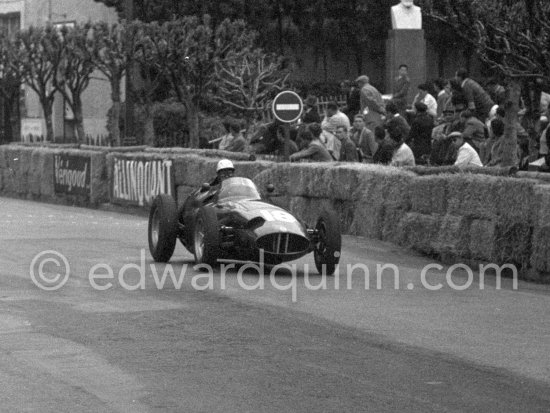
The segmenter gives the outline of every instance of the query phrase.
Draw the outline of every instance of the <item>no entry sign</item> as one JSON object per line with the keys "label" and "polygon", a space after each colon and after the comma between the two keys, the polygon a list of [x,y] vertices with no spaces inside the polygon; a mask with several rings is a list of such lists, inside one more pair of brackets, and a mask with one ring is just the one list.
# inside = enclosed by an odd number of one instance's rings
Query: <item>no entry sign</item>
{"label": "no entry sign", "polygon": [[277,95],[273,101],[272,108],[275,118],[284,123],[290,123],[299,119],[303,109],[303,102],[299,95],[292,91],[283,91]]}

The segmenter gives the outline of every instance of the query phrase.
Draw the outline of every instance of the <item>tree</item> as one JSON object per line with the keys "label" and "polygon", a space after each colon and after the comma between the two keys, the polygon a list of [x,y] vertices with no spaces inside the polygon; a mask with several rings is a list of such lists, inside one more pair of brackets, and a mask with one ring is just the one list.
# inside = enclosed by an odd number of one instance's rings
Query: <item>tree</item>
{"label": "tree", "polygon": [[153,107],[156,93],[165,77],[165,68],[161,66],[156,59],[158,54],[148,47],[152,47],[151,39],[158,38],[160,27],[157,23],[147,24],[139,23],[134,25],[132,31],[133,37],[141,40],[136,43],[132,55],[137,67],[133,74],[133,86],[134,90],[131,91],[137,99],[142,108],[143,114],[143,137],[144,143],[151,145],[154,140],[155,136],[153,113]]}
{"label": "tree", "polygon": [[218,26],[214,28],[208,15],[201,19],[191,16],[168,22],[162,24],[150,23],[147,30],[137,43],[135,48],[143,50],[144,60],[149,61],[154,68],[165,74],[171,85],[177,100],[185,106],[191,147],[199,147],[199,109],[205,102],[208,92],[215,88],[219,80],[216,74],[216,67],[228,58],[240,53],[245,53],[252,49],[256,35],[247,29],[243,21],[234,21],[225,20]]}
{"label": "tree", "polygon": [[516,126],[518,115],[520,97],[523,93],[527,111],[525,117],[528,130],[533,133],[535,123],[539,116],[538,112],[542,82],[550,82],[548,70],[550,66],[550,2],[543,0],[526,0],[518,1],[486,0],[482,2],[471,0],[422,0],[421,4],[424,13],[428,19],[446,24],[466,43],[475,48],[478,57],[492,69],[506,77],[509,82],[505,106],[506,114],[505,145],[507,149],[505,163],[510,166],[514,165],[517,142],[517,133]]}
{"label": "tree", "polygon": [[111,88],[112,114],[108,127],[112,140],[117,146],[121,146],[120,131],[121,97],[121,84],[123,77],[126,73],[131,60],[129,57],[133,52],[136,28],[136,23],[132,23],[128,24],[124,23],[110,25],[104,22],[95,23],[92,29],[92,35],[94,40],[91,44],[92,58],[95,66],[108,80]]}
{"label": "tree", "polygon": [[57,31],[53,26],[49,25],[45,27],[29,27],[28,29],[17,32],[14,45],[18,50],[18,56],[22,69],[22,76],[25,82],[37,95],[44,113],[46,125],[46,136],[47,140],[53,140],[53,134],[52,111],[55,95],[59,90],[55,82],[59,66],[63,58],[64,48]]}
{"label": "tree", "polygon": [[62,57],[58,65],[57,76],[54,77],[53,82],[54,86],[58,89],[73,112],[76,126],[77,142],[83,142],[85,138],[85,133],[83,123],[83,115],[82,94],[88,86],[94,69],[93,52],[95,38],[91,34],[91,23],[86,24],[77,24],[73,27],[64,26],[59,29],[59,41],[63,43],[61,47],[62,53]]}
{"label": "tree", "polygon": [[4,133],[4,137],[7,141],[11,141],[12,137],[14,136],[14,132],[11,121],[11,115],[13,108],[17,108],[18,104],[19,93],[22,83],[22,69],[21,60],[19,57],[19,51],[15,46],[13,39],[6,31],[0,31],[0,93],[4,101],[4,108],[9,108],[9,110],[4,109],[4,122],[5,128]]}
{"label": "tree", "polygon": [[256,49],[248,53],[241,53],[231,54],[216,67],[216,73],[220,80],[219,84],[213,95],[214,99],[218,101],[225,107],[233,109],[246,119],[248,125],[265,107],[267,103],[273,96],[274,92],[282,90],[289,75],[288,71],[282,69],[282,58],[267,54],[261,49]]}

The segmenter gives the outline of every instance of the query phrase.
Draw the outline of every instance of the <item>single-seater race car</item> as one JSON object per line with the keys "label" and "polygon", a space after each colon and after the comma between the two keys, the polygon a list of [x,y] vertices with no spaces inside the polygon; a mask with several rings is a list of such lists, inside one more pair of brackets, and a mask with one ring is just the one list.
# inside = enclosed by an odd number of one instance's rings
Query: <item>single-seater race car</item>
{"label": "single-seater race car", "polygon": [[[322,274],[333,275],[339,261],[341,246],[341,236],[338,219],[334,211],[322,211],[314,226],[310,227],[286,210],[271,203],[268,197],[263,200],[256,186],[249,178],[232,177],[224,180],[220,185],[212,186],[205,184],[187,198],[182,208],[178,209],[175,200],[169,195],[160,195],[155,198],[149,214],[148,233],[149,249],[154,260],[158,262],[168,262],[173,255],[177,238],[194,255],[196,263],[215,265],[218,259],[259,262],[274,265],[297,259],[313,251],[316,268]],[[272,185],[268,185],[267,192],[272,193],[274,189]]]}

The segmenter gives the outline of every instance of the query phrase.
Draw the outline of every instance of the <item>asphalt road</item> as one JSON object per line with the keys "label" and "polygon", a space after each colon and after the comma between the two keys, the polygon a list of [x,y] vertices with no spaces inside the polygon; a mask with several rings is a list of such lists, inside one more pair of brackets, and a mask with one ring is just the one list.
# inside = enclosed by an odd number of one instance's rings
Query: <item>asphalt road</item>
{"label": "asphalt road", "polygon": [[[481,290],[478,273],[467,289],[451,288],[469,284],[467,272],[456,271],[446,278],[447,268],[431,269],[422,283],[421,270],[432,261],[386,243],[345,236],[340,276],[324,279],[315,273],[311,257],[296,262],[294,268],[259,275],[255,268],[234,267],[222,274],[194,268],[191,256],[179,245],[170,265],[153,265],[146,246],[146,217],[0,198],[0,412],[81,412],[546,412],[550,411],[550,288],[504,279],[499,290],[494,277],[486,276]],[[392,273],[384,272],[379,289],[376,285],[376,265],[393,264],[399,272],[398,288]],[[368,290],[357,267],[348,286],[348,265],[364,265],[371,272]],[[58,290],[46,291],[35,283],[51,289],[65,279],[65,264],[69,267],[67,280]],[[163,273],[169,276],[172,269],[175,281],[167,278],[161,287]],[[45,259],[55,257],[60,265]]]}

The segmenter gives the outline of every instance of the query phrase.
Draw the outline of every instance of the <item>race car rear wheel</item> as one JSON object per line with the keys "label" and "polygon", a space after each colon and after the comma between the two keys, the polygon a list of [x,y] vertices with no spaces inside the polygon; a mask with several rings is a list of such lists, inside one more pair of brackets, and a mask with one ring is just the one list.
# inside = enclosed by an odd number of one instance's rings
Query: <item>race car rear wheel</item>
{"label": "race car rear wheel", "polygon": [[219,256],[220,236],[220,230],[215,209],[207,206],[199,210],[194,222],[193,235],[193,246],[196,264],[202,264],[215,265]]}
{"label": "race car rear wheel", "polygon": [[335,212],[331,211],[323,211],[317,221],[315,228],[318,234],[318,240],[314,248],[314,259],[317,270],[321,274],[332,275],[334,272],[339,261],[341,248],[341,236],[339,222],[338,218]]}
{"label": "race car rear wheel", "polygon": [[169,195],[162,194],[157,196],[154,200],[150,210],[148,226],[148,241],[151,254],[154,260],[158,262],[168,262],[173,254],[175,248],[177,236],[177,209],[175,200]]}

